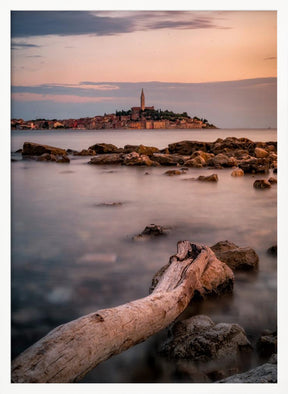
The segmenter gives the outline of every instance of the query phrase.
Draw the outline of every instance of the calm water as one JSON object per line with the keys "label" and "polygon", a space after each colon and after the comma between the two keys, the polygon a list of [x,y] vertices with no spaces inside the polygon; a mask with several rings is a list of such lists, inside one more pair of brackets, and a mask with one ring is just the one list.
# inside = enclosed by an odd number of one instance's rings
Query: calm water
{"label": "calm water", "polygon": [[[187,173],[177,177],[162,176],[167,168],[144,168],[113,166],[88,166],[89,157],[72,157],[70,164],[47,163],[21,160],[21,155],[13,154],[14,158],[20,160],[11,162],[12,184],[12,356],[16,355],[58,325],[101,308],[115,306],[147,295],[151,280],[156,271],[168,262],[169,256],[175,253],[177,241],[185,239],[206,244],[210,246],[221,240],[229,240],[243,247],[249,246],[255,249],[260,259],[258,275],[236,274],[233,296],[217,300],[211,300],[188,309],[187,314],[202,313],[207,314],[216,322],[228,322],[241,324],[254,344],[263,329],[276,330],[276,259],[266,253],[266,249],[277,242],[277,185],[266,191],[255,190],[252,185],[255,179],[251,176],[236,178],[231,177],[231,169],[215,170],[190,168]],[[135,131],[13,131],[11,141],[12,153],[22,147],[24,141],[38,142],[55,146],[80,150],[98,142],[112,143],[121,147],[127,144],[143,144],[164,148],[170,143],[183,140],[215,141],[219,137],[224,138],[228,136],[247,137],[254,141],[276,141],[276,130],[257,130]],[[153,356],[154,370],[150,368],[155,338],[145,342],[101,364],[85,378],[86,382],[148,382],[171,381],[161,375],[161,360]],[[167,237],[145,242],[134,242],[131,238],[151,223],[172,227]],[[184,181],[185,178],[217,172],[220,182],[213,184]],[[104,206],[100,204],[120,201],[122,205]]]}

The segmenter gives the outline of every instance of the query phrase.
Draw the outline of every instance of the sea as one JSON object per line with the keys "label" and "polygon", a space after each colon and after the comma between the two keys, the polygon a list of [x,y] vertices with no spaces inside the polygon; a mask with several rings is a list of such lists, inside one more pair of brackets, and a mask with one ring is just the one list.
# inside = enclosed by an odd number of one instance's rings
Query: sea
{"label": "sea", "polygon": [[[50,145],[66,149],[83,150],[96,143],[111,143],[119,147],[129,144],[141,144],[163,148],[174,142],[185,140],[214,142],[217,138],[246,137],[253,141],[277,141],[277,129],[196,129],[192,130],[31,130],[27,131],[13,130],[11,135],[11,340],[12,359],[57,326],[99,309],[110,308],[148,295],[152,277],[175,253],[178,240],[186,240],[211,246],[219,241],[228,240],[240,246],[253,248],[259,256],[259,269],[257,273],[236,272],[233,294],[192,303],[185,312],[185,317],[200,314],[208,315],[214,322],[236,323],[243,327],[254,348],[264,330],[277,331],[277,258],[267,253],[267,249],[277,243],[277,184],[267,190],[257,190],[252,186],[255,180],[277,175],[249,175],[233,178],[230,169],[191,168],[184,174],[172,177],[164,176],[167,167],[134,167],[103,165],[88,165],[90,157],[71,156],[70,163],[52,163],[23,160],[19,151],[25,141]],[[157,347],[166,334],[162,333],[102,363],[84,377],[81,383],[180,383],[189,381],[186,375],[175,373],[174,362],[165,360],[157,353]],[[154,239],[137,241],[132,238],[141,233],[149,224],[156,224],[169,228],[168,235]],[[219,179],[218,183],[192,182],[184,179],[217,173]],[[244,370],[263,362],[255,355],[246,360]]]}

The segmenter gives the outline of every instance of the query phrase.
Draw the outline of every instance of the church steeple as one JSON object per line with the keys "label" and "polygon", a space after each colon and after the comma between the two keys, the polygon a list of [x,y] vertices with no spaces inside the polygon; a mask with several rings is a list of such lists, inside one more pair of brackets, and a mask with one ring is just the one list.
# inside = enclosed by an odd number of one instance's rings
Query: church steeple
{"label": "church steeple", "polygon": [[146,110],[145,109],[145,98],[144,93],[142,88],[140,100],[140,106],[142,111]]}

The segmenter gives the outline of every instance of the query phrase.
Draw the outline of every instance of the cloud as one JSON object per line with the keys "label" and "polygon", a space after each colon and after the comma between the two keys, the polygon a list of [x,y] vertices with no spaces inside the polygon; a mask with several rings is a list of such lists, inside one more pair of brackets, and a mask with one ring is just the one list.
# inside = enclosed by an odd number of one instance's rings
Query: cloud
{"label": "cloud", "polygon": [[47,101],[51,101],[57,103],[79,103],[102,102],[106,101],[113,100],[113,97],[84,97],[73,95],[62,95],[44,94],[30,93],[12,93],[12,99],[20,102]]}
{"label": "cloud", "polygon": [[11,16],[11,27],[12,37],[28,37],[54,35],[66,36],[79,35],[96,35],[101,36],[114,35],[143,30],[168,29],[200,29],[223,28],[230,28],[215,23],[219,18],[210,15],[205,17],[199,15],[204,13],[177,11],[116,11],[104,12],[100,11],[96,12],[80,11],[12,11]]}

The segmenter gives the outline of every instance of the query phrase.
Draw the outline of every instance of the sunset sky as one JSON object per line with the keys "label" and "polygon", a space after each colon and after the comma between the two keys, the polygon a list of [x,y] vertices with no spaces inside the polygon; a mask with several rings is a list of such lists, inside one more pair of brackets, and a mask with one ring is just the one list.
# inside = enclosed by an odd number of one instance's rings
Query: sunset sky
{"label": "sunset sky", "polygon": [[156,109],[168,109],[178,112],[187,111],[189,115],[203,117],[220,127],[277,127],[277,13],[273,11],[16,11],[11,13],[11,45],[12,117],[25,119],[46,118],[62,119],[101,115],[138,105],[141,89],[145,92],[147,106],[154,105]]}

